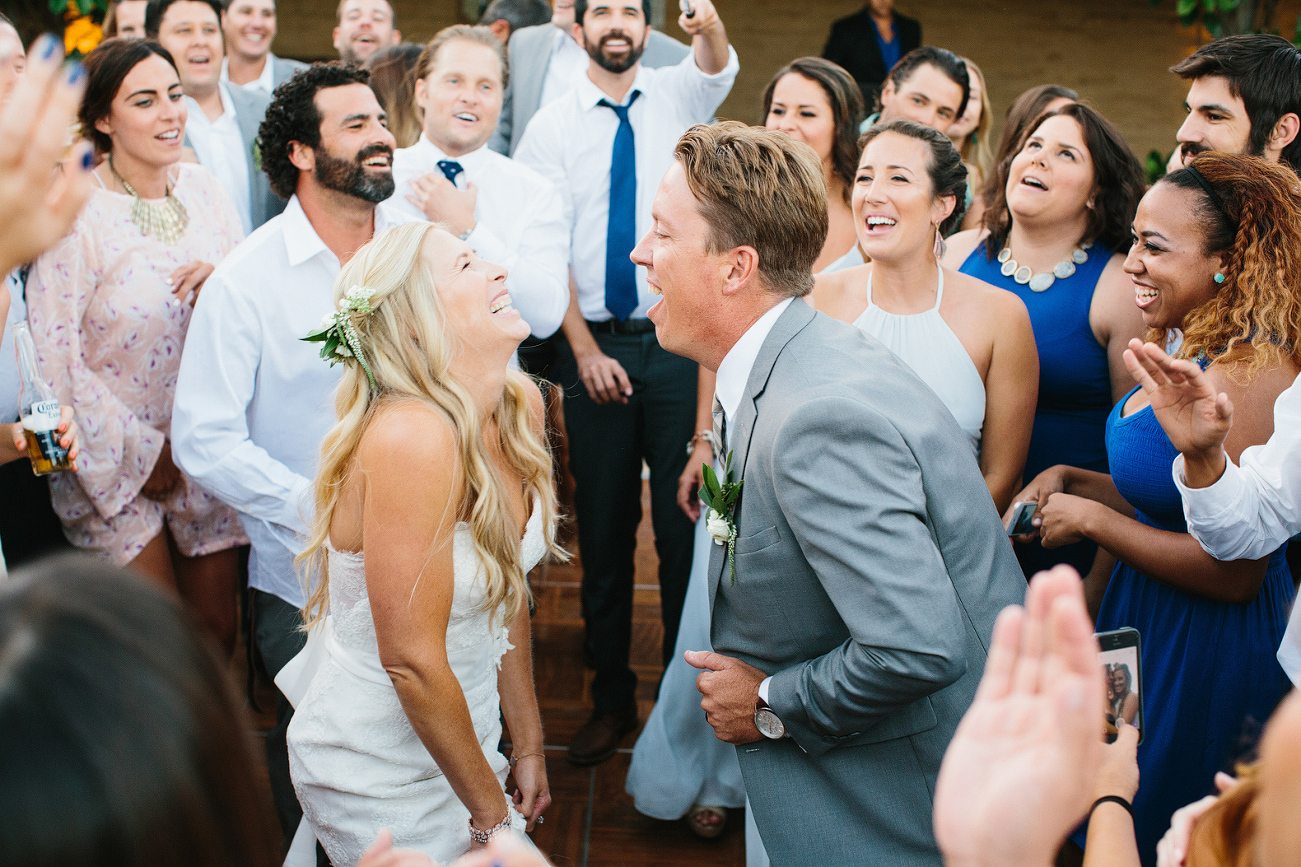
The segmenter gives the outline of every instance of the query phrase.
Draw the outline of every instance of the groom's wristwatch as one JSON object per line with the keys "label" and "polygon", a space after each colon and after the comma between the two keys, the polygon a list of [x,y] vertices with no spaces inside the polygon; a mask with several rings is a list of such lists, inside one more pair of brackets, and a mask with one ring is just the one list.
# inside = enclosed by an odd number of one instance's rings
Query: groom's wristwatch
{"label": "groom's wristwatch", "polygon": [[787,733],[786,726],[763,698],[758,698],[754,714],[754,723],[759,732],[766,738],[776,740],[786,737]]}

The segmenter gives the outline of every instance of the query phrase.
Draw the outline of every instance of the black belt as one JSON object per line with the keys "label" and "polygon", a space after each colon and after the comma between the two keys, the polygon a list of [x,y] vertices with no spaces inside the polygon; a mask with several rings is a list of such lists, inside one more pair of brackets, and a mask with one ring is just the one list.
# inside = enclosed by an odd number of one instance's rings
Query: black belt
{"label": "black belt", "polygon": [[604,321],[597,321],[585,320],[590,331],[595,334],[622,335],[632,335],[643,334],[655,331],[655,324],[647,318],[632,318],[622,321],[612,319]]}

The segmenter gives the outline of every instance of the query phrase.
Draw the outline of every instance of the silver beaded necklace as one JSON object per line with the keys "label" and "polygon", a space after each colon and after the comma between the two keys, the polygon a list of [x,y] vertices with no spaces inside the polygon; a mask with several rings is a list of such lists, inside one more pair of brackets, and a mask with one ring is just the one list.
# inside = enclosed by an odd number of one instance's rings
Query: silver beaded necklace
{"label": "silver beaded necklace", "polygon": [[1031,290],[1038,293],[1046,291],[1058,279],[1066,279],[1075,273],[1077,266],[1086,263],[1088,259],[1088,251],[1092,246],[1092,241],[1075,246],[1068,257],[1054,266],[1050,271],[1036,274],[1032,272],[1029,266],[1021,265],[1012,257],[1010,246],[1005,245],[997,256],[997,261],[1001,263],[1000,272],[1005,277],[1010,276],[1019,285],[1028,285]]}

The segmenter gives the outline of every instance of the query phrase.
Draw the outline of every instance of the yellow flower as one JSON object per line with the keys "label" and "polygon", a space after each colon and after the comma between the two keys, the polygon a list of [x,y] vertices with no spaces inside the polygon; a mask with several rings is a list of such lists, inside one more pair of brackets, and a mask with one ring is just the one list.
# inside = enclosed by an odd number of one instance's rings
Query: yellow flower
{"label": "yellow flower", "polygon": [[84,56],[94,49],[104,37],[101,26],[94,23],[90,16],[83,16],[72,21],[66,26],[64,36],[66,52],[70,54],[74,51],[78,51]]}

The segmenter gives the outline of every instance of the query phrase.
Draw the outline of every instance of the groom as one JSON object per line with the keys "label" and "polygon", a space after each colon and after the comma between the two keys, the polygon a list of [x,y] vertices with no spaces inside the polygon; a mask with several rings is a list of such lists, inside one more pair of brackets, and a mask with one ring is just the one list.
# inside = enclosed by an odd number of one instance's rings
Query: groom
{"label": "groom", "polygon": [[995,617],[1005,605],[1022,601],[1026,586],[968,442],[938,398],[884,346],[850,326],[815,313],[802,298],[813,288],[812,266],[824,243],[828,223],[822,167],[812,150],[784,135],[732,122],[694,127],[681,139],[654,201],[652,229],[632,253],[663,298],[649,313],[662,346],[717,371],[715,426],[731,455],[732,481],[743,480],[739,503],[710,526],[721,536],[734,527],[734,563],[723,545],[714,547],[709,569],[714,653],[690,653],[708,717],[719,738],[735,744],[755,818],[773,864],[845,864],[940,865],[931,827],[931,798],[943,753],[980,680]]}

